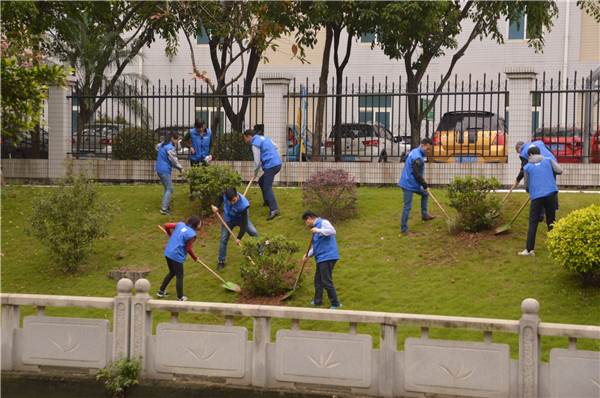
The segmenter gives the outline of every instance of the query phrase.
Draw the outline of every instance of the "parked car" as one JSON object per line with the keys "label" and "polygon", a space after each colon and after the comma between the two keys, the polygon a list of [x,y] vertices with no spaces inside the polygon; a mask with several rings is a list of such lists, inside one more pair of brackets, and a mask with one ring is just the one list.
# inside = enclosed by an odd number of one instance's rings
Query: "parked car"
{"label": "parked car", "polygon": [[[403,140],[401,136],[393,136],[392,132],[379,122],[368,122],[364,123],[347,123],[341,124],[342,146],[342,161],[370,161],[387,162],[389,158],[397,158],[403,162],[410,151],[410,142]],[[334,161],[335,157],[334,149],[335,147],[335,125],[328,136],[328,138],[322,151],[323,161]]]}
{"label": "parked car", "polygon": [[[287,161],[291,161],[294,162],[299,161],[300,147],[300,129],[298,125],[288,125],[287,128],[288,145],[287,154]],[[307,161],[312,154],[313,144],[313,134],[308,128],[306,132],[306,137],[304,143],[303,143],[305,150],[302,154],[302,160]]]}
{"label": "parked car", "polygon": [[593,136],[591,140],[591,144],[590,149],[591,159],[589,160],[593,163],[600,163],[600,127]]}
{"label": "parked car", "polygon": [[[112,148],[115,136],[121,131],[130,126],[123,124],[91,124],[89,125],[85,125],[81,133],[81,144],[79,150],[80,156],[100,156],[112,154]],[[73,152],[76,152],[77,132],[74,132],[72,141],[73,145]]]}
{"label": "parked car", "polygon": [[32,130],[29,134],[30,136],[24,139],[16,145],[9,139],[5,137],[1,137],[1,158],[6,159],[12,158],[13,159],[30,159],[35,158],[44,159],[48,159],[48,131],[43,128],[40,128],[39,141],[39,151],[37,155],[34,155],[34,147],[32,137],[34,133]]}
{"label": "parked car", "polygon": [[507,163],[507,149],[505,145],[507,138],[507,130],[505,120],[492,112],[484,111],[456,111],[444,113],[432,138],[434,142],[432,154],[428,158],[429,162],[443,163],[474,162]]}
{"label": "parked car", "polygon": [[543,127],[536,129],[532,137],[532,141],[538,140],[542,141],[545,145],[554,155],[559,163],[581,163],[583,150],[582,129],[578,127],[556,127]]}

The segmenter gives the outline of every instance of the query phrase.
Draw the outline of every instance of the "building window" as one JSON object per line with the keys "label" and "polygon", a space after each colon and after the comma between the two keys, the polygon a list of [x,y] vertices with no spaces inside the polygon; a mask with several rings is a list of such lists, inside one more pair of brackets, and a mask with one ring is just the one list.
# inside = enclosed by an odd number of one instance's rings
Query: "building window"
{"label": "building window", "polygon": [[509,22],[508,35],[508,40],[520,40],[529,39],[530,36],[527,30],[527,15],[523,13],[518,20],[514,20]]}
{"label": "building window", "polygon": [[360,43],[369,43],[369,44],[375,41],[375,34],[373,33],[363,33],[365,34],[361,34],[360,41]]}
{"label": "building window", "polygon": [[359,122],[366,123],[375,121],[380,123],[389,128],[390,122],[390,117],[392,102],[391,96],[361,96],[359,99]]}
{"label": "building window", "polygon": [[200,36],[199,34],[197,37],[197,44],[209,44],[209,38],[207,33],[204,27],[202,27],[202,31]]}

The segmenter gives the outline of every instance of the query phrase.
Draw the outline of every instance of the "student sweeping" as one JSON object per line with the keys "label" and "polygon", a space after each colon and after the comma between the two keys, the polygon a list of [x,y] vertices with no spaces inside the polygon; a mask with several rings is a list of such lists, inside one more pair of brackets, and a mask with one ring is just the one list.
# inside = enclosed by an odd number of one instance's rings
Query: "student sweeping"
{"label": "student sweeping", "polygon": [[199,231],[202,225],[202,221],[201,217],[197,215],[193,215],[188,219],[186,223],[181,222],[177,223],[168,223],[164,224],[164,229],[170,237],[164,252],[169,271],[165,277],[157,294],[158,297],[165,297],[170,295],[165,289],[174,276],[176,279],[176,286],[178,301],[185,301],[189,299],[183,295],[183,281],[184,273],[183,264],[188,254],[196,261],[200,261],[191,248],[196,236],[196,231]]}
{"label": "student sweeping", "polygon": [[328,297],[330,301],[330,309],[336,309],[342,306],[339,301],[335,287],[332,278],[332,273],[339,256],[335,235],[337,231],[328,220],[320,218],[313,211],[306,211],[302,216],[306,226],[311,229],[313,234],[312,247],[308,254],[303,255],[303,261],[307,261],[310,257],[315,256],[316,268],[314,279],[315,293],[313,301],[311,303],[312,306],[319,306],[323,305],[323,289],[327,292]]}

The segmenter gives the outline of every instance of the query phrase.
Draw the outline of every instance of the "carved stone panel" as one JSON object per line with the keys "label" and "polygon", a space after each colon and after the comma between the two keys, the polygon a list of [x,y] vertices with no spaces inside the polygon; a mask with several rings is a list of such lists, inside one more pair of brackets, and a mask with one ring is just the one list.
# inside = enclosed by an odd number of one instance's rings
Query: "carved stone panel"
{"label": "carved stone panel", "polygon": [[208,325],[162,323],[157,326],[156,335],[156,368],[157,372],[178,373],[241,378],[245,376],[247,329],[242,327],[232,327]]}
{"label": "carved stone panel", "polygon": [[368,335],[354,335],[335,333],[283,330],[279,330],[276,335],[276,379],[282,381],[286,381],[335,385],[350,387],[369,387],[371,383],[371,365],[372,337]]}
{"label": "carved stone panel", "polygon": [[510,351],[508,345],[426,339],[408,338],[405,342],[404,388],[409,391],[465,396],[488,397],[508,397],[509,389],[509,369]]}
{"label": "carved stone panel", "polygon": [[562,349],[552,349],[550,353],[550,393],[552,397],[563,398],[569,397],[570,398],[580,397],[584,398],[593,397],[600,397],[600,352],[592,351],[574,351]]}
{"label": "carved stone panel", "polygon": [[74,367],[97,368],[105,367],[107,363],[107,339],[110,329],[110,324],[109,320],[87,319],[40,317],[25,317],[23,321],[23,350],[22,363],[27,364]]}

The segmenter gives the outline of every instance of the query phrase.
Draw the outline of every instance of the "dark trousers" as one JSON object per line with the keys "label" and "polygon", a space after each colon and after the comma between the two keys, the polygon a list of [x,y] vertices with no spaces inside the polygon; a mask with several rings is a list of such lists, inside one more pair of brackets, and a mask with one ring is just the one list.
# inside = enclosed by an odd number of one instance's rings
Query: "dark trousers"
{"label": "dark trousers", "polygon": [[184,275],[183,264],[175,261],[165,256],[169,270],[169,273],[166,275],[160,288],[160,291],[164,291],[169,283],[173,277],[176,277],[176,283],[177,297],[180,298],[183,296],[183,279]]}
{"label": "dark trousers", "polygon": [[339,306],[340,304],[338,299],[336,290],[333,283],[332,276],[333,270],[337,260],[330,260],[328,261],[324,261],[316,264],[317,270],[316,268],[314,279],[315,292],[314,299],[314,304],[318,306],[323,304],[323,289],[327,292],[328,297],[332,306]]}
{"label": "dark trousers", "polygon": [[530,205],[529,222],[527,237],[526,249],[530,251],[534,250],[536,236],[539,220],[545,210],[546,222],[548,227],[548,231],[552,230],[555,219],[555,215],[557,200],[557,193],[551,195],[533,200]]}
{"label": "dark trousers", "polygon": [[274,193],[272,187],[275,176],[278,174],[281,168],[281,165],[279,165],[268,169],[263,170],[263,175],[259,178],[258,183],[261,189],[264,202],[268,204],[271,211],[277,210],[278,208]]}
{"label": "dark trousers", "polygon": [[[191,167],[193,167],[197,165],[202,164],[202,166],[208,166],[208,163],[204,161],[198,160],[194,160],[190,159],[190,163]],[[193,194],[192,186],[190,184],[190,194]]]}

